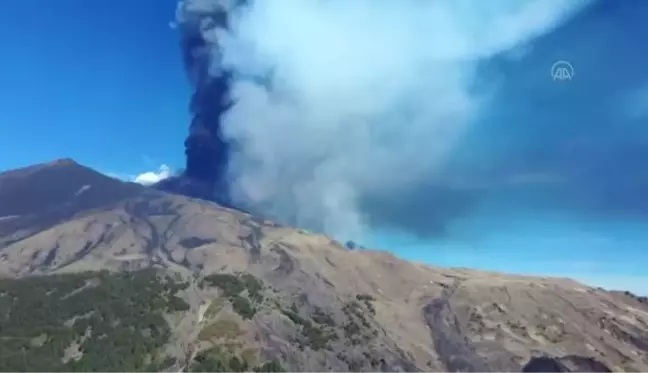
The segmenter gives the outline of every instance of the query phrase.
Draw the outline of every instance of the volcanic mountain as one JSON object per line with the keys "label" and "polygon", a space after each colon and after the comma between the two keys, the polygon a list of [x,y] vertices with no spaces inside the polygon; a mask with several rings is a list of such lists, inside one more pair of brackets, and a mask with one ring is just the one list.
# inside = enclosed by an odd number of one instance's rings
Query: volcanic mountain
{"label": "volcanic mountain", "polygon": [[568,279],[517,276],[475,270],[441,268],[404,261],[386,252],[349,249],[330,238],[279,224],[207,201],[180,196],[113,179],[68,159],[0,173],[0,328],[0,370],[283,371],[648,371],[648,300],[626,293],[592,288]]}

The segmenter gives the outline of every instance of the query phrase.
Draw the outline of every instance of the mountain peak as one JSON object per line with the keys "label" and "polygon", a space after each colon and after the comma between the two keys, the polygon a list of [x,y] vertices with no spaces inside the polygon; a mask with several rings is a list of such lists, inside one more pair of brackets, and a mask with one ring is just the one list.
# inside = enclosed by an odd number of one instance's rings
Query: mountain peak
{"label": "mountain peak", "polygon": [[41,229],[71,217],[78,213],[105,206],[130,197],[143,193],[148,190],[136,184],[125,183],[102,174],[92,169],[82,165],[69,158],[65,158],[12,170],[0,173],[0,235],[27,226],[35,226]]}
{"label": "mountain peak", "polygon": [[62,204],[77,194],[80,189],[85,188],[98,187],[107,188],[106,195],[114,194],[116,190],[123,189],[125,184],[104,175],[88,167],[82,165],[69,158],[64,158],[52,161],[7,171],[0,173],[0,216],[9,215],[32,213]]}
{"label": "mountain peak", "polygon": [[71,158],[60,158],[46,163],[46,165],[56,166],[77,165],[81,165],[73,159]]}
{"label": "mountain peak", "polygon": [[[33,173],[47,168],[59,166],[65,166],[80,165],[73,160],[69,158],[62,158],[53,160],[17,168],[6,170],[0,173],[0,182],[5,181],[11,177],[24,177]],[[0,183],[0,188],[2,185]]]}

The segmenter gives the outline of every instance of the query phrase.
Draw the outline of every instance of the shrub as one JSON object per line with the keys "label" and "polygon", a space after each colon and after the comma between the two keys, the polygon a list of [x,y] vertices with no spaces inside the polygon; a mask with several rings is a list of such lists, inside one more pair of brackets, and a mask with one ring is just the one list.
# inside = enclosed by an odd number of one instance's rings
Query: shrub
{"label": "shrub", "polygon": [[232,306],[235,311],[245,319],[251,319],[255,315],[257,311],[255,307],[249,302],[249,300],[239,295],[235,297],[232,301]]}

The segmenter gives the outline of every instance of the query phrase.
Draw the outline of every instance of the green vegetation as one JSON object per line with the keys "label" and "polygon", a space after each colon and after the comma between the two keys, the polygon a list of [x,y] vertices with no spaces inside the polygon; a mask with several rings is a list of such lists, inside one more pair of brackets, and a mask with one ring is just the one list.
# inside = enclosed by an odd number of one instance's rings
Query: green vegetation
{"label": "green vegetation", "polygon": [[[337,334],[332,329],[328,327],[330,325],[318,325],[312,322],[311,320],[302,318],[298,313],[297,307],[293,304],[290,310],[281,309],[282,313],[285,315],[294,323],[302,326],[302,335],[307,339],[309,347],[316,351],[325,348],[329,348],[329,342],[338,339]],[[335,324],[329,315],[325,314],[320,310],[320,317],[332,322],[333,327]]]}
{"label": "green vegetation", "polygon": [[216,338],[216,339],[220,338],[233,339],[239,336],[243,333],[239,326],[237,322],[232,320],[219,320],[204,328],[200,331],[198,335],[198,339],[203,340],[210,340]]}
{"label": "green vegetation", "polygon": [[352,301],[344,306],[343,311],[350,317],[354,317],[360,321],[364,327],[369,328],[372,326],[367,319],[365,315],[364,309],[362,307],[357,301]]}
{"label": "green vegetation", "polygon": [[648,297],[644,296],[639,296],[629,291],[623,291],[624,295],[628,296],[636,300],[641,303],[646,304],[648,304]]}
{"label": "green vegetation", "polygon": [[[198,354],[194,360],[190,368],[190,372],[243,372],[250,371],[250,363],[240,356],[226,352],[218,347],[214,347]],[[256,372],[285,372],[279,361],[273,360],[251,369]]]}
{"label": "green vegetation", "polygon": [[229,357],[228,354],[217,347],[200,352],[195,358],[191,365],[190,370],[193,372],[243,372],[249,368],[247,367],[245,361],[242,361],[236,357]]}
{"label": "green vegetation", "polygon": [[375,301],[375,298],[369,294],[365,294],[367,293],[363,294],[357,294],[355,298],[359,301],[367,302],[365,301]]}
{"label": "green vegetation", "polygon": [[316,351],[322,349],[329,348],[329,342],[338,339],[337,334],[333,331],[327,329],[320,326],[314,325],[311,323],[307,323],[302,330],[302,334],[306,337],[309,342],[309,346]]}
{"label": "green vegetation", "polygon": [[286,310],[282,309],[282,313],[288,317],[292,322],[298,325],[305,325],[308,321],[302,318],[296,311],[292,309],[290,310]]}
{"label": "green vegetation", "polygon": [[315,309],[313,313],[312,318],[316,323],[333,327],[336,325],[335,322],[331,316],[320,308],[319,307],[315,307]]}
{"label": "green vegetation", "polygon": [[170,328],[163,316],[166,313],[189,310],[189,305],[174,294],[189,285],[166,277],[151,269],[135,272],[118,274],[103,272],[59,275],[0,280],[0,371],[157,371],[171,366],[174,361],[161,355],[161,348],[170,338]]}
{"label": "green vegetation", "polygon": [[371,302],[375,301],[375,298],[369,294],[360,294],[356,295],[356,300],[363,302],[368,311],[374,316],[375,316],[376,312],[375,308]]}
{"label": "green vegetation", "polygon": [[251,274],[243,273],[237,274],[215,274],[207,276],[203,279],[203,284],[206,284],[210,286],[215,286],[221,289],[226,297],[233,297],[240,294],[244,291],[247,291],[248,296],[253,300],[257,302],[263,302],[263,297],[261,293],[263,289],[263,283]]}
{"label": "green vegetation", "polygon": [[[375,310],[370,302],[374,298],[369,295],[357,295],[356,299],[363,301],[366,308],[366,311],[358,301],[352,301],[348,303],[342,308],[349,321],[343,326],[345,336],[351,340],[352,344],[356,345],[362,342],[362,340],[368,340],[378,335],[377,329],[373,328],[366,315],[367,311],[371,316],[375,315]],[[365,331],[370,331],[370,333],[365,333]]]}
{"label": "green vegetation", "polygon": [[[233,309],[245,319],[250,319],[256,314],[257,310],[255,304],[261,303],[264,299],[262,293],[263,287],[263,283],[255,277],[246,273],[241,274],[218,274],[210,275],[204,278],[201,285],[214,286],[222,290],[223,294],[232,304]],[[242,294],[245,292],[247,297]]]}
{"label": "green vegetation", "polygon": [[248,299],[242,296],[238,295],[231,300],[233,309],[240,315],[245,319],[250,319],[254,316],[257,311],[256,307],[254,307]]}

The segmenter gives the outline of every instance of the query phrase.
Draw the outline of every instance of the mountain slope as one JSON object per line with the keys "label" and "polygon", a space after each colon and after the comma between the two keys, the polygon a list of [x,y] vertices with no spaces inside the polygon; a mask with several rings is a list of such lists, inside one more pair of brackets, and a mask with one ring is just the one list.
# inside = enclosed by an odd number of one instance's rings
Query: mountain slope
{"label": "mountain slope", "polygon": [[[223,364],[223,356],[235,357],[250,367],[267,364],[263,370],[282,368],[294,371],[350,370],[411,371],[447,370],[452,371],[577,371],[648,370],[648,301],[629,294],[590,288],[571,280],[517,276],[463,269],[444,269],[403,261],[388,253],[373,251],[352,251],[326,237],[283,226],[208,202],[169,194],[110,179],[70,161],[65,167],[48,165],[37,172],[13,171],[9,174],[14,183],[21,182],[23,194],[4,197],[6,174],[0,174],[0,201],[13,200],[15,205],[2,211],[11,217],[0,220],[0,273],[23,282],[35,276],[102,270],[117,272],[157,268],[161,276],[176,276],[181,285],[176,294],[187,303],[188,309],[165,313],[171,333],[161,353],[175,361],[172,369],[237,370]],[[35,183],[53,186],[63,180],[70,185],[66,190],[100,191],[91,198],[75,193],[55,196],[37,203],[23,207],[19,202],[37,198],[29,193],[42,193]],[[79,179],[78,185],[63,176],[76,173],[93,176]]]}
{"label": "mountain slope", "polygon": [[0,173],[0,247],[7,244],[12,240],[18,240],[61,223],[72,219],[79,214],[88,214],[96,208],[148,192],[145,188],[136,184],[121,182],[80,165],[69,159],[61,159],[49,163],[35,165],[20,169]]}

